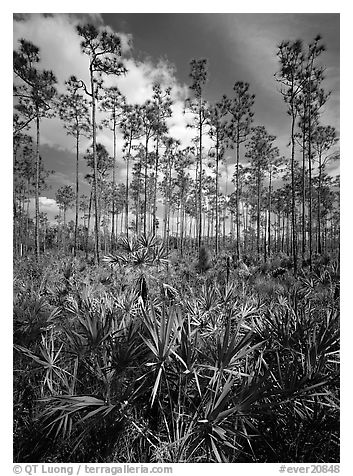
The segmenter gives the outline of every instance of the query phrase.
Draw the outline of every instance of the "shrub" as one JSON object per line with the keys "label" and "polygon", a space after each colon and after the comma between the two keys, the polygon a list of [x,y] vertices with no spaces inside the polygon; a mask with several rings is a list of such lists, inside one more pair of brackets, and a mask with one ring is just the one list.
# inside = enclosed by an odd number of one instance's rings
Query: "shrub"
{"label": "shrub", "polygon": [[[90,267],[55,256],[45,258],[35,270],[29,261],[16,262],[14,294],[14,334],[15,340],[14,369],[14,458],[22,462],[86,462],[281,462],[337,461],[339,457],[338,361],[339,327],[338,299],[339,267],[335,262],[320,267],[320,273],[302,273],[298,278],[280,263],[290,258],[282,255],[275,257],[264,266],[257,260],[257,267],[239,263],[237,269],[229,269],[229,282],[226,284],[227,254],[221,254],[212,262],[207,247],[201,247],[195,272],[195,255],[187,251],[182,259],[174,252],[168,265],[164,248],[149,237],[140,241],[125,243],[120,254],[109,258],[108,264]],[[143,249],[150,249],[149,255],[141,254]]]}
{"label": "shrub", "polygon": [[204,273],[212,267],[211,262],[210,254],[208,249],[204,246],[201,246],[199,252],[199,256],[197,266],[197,270],[202,273]]}

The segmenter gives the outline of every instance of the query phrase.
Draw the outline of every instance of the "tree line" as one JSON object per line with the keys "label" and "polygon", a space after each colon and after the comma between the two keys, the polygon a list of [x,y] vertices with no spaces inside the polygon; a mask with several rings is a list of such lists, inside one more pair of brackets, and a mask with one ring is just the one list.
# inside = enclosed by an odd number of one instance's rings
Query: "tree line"
{"label": "tree line", "polygon": [[[231,96],[222,95],[214,104],[206,100],[208,61],[204,59],[193,59],[190,64],[189,96],[185,102],[185,111],[196,134],[191,146],[185,147],[169,134],[168,120],[172,115],[172,89],[157,83],[153,84],[153,96],[141,105],[129,103],[117,86],[105,87],[104,78],[108,75],[118,78],[129,73],[124,64],[119,35],[87,25],[77,27],[82,53],[88,56],[89,84],[72,75],[65,83],[66,93],[58,94],[54,72],[40,69],[40,52],[38,47],[23,38],[14,54],[14,192],[13,201],[15,254],[22,255],[34,251],[37,260],[48,247],[59,246],[76,254],[93,249],[95,263],[100,263],[101,254],[115,251],[119,235],[161,235],[168,247],[175,246],[182,255],[188,249],[200,250],[203,245],[213,246],[216,253],[229,244],[238,260],[248,252],[268,259],[272,253],[283,252],[291,256],[295,272],[304,260],[311,264],[314,252],[320,254],[336,249],[339,241],[339,177],[332,178],[327,169],[330,162],[339,158],[335,145],[338,141],[338,134],[334,127],[321,124],[321,114],[330,94],[323,89],[324,70],[319,60],[325,48],[319,35],[308,46],[301,41],[284,41],[277,48],[278,70],[275,76],[290,119],[288,134],[290,138],[288,157],[281,156],[275,137],[262,125],[254,125],[255,96],[247,82],[235,81]],[[46,170],[40,152],[41,121],[57,115],[75,143],[76,157],[74,184],[61,187],[56,192],[56,201],[62,213],[57,218],[57,225],[50,225],[46,215],[40,212],[40,195],[51,171]],[[90,187],[89,197],[80,193],[79,173],[81,164],[80,144],[84,136],[92,144],[83,156],[90,172],[84,177]],[[102,127],[110,130],[113,142],[113,156],[96,138]],[[126,179],[119,177],[117,162],[119,152],[126,163]],[[231,179],[221,173],[222,168],[227,171],[230,161],[236,165]],[[75,207],[75,221],[67,223],[66,212]],[[119,132],[123,135],[124,143],[122,150],[117,149],[117,136]],[[30,219],[29,204],[34,196],[35,219]],[[212,148],[205,148],[205,135],[211,139]],[[34,138],[27,132],[32,124],[35,132]],[[98,113],[105,118],[98,122]],[[157,207],[162,202],[161,214]]]}

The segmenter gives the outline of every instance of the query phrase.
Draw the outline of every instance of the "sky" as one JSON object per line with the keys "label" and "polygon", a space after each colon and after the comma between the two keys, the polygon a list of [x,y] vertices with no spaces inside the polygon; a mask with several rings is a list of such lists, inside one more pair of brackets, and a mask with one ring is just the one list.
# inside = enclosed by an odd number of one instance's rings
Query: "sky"
{"label": "sky", "polygon": [[[140,104],[151,97],[153,81],[162,80],[163,86],[172,86],[173,114],[169,121],[170,135],[180,140],[183,145],[188,145],[195,134],[194,130],[185,128],[191,118],[183,114],[184,100],[188,93],[190,60],[194,58],[208,58],[209,76],[205,91],[206,99],[212,102],[219,100],[223,94],[231,96],[235,81],[246,81],[250,83],[250,91],[256,95],[254,125],[264,125],[270,133],[277,137],[276,143],[283,155],[288,156],[289,128],[289,117],[286,113],[286,107],[274,77],[278,70],[277,47],[282,41],[301,39],[306,45],[320,32],[327,50],[322,54],[320,61],[325,68],[324,88],[332,93],[324,108],[321,120],[323,124],[334,126],[339,132],[339,30],[340,14],[298,13],[259,14],[253,13],[173,13],[126,13],[104,14],[18,14],[14,16],[13,29],[13,48],[18,49],[18,39],[23,38],[31,41],[40,48],[40,68],[53,70],[57,78],[59,92],[65,92],[64,82],[71,74],[88,81],[88,58],[80,52],[80,39],[75,31],[75,25],[90,22],[102,28],[107,28],[120,34],[122,39],[124,61],[128,71],[126,77],[116,78],[108,77],[105,84],[118,86],[129,102]],[[75,143],[73,138],[67,135],[59,119],[42,120],[41,153],[46,168],[55,172],[48,180],[49,187],[40,199],[42,211],[46,212],[51,222],[59,211],[54,197],[57,190],[62,185],[73,184],[75,165]],[[121,156],[122,137],[118,136],[118,181],[124,181],[126,175],[125,164]],[[98,138],[112,154],[112,134],[107,130],[101,132]],[[81,159],[80,186],[82,193],[88,194],[88,187],[83,178],[87,170]],[[234,158],[231,152],[227,155],[229,181],[234,169]],[[329,171],[333,176],[339,172],[339,164],[335,163]],[[87,139],[81,143],[81,153],[85,152],[90,143]],[[220,189],[225,192],[226,176],[224,172]],[[205,147],[212,146],[211,142],[205,136]]]}
{"label": "sky", "polygon": [[[188,63],[190,58],[199,55],[208,57],[210,61],[210,80],[207,87],[209,95],[231,91],[233,83],[238,80],[248,80],[256,95],[256,124],[264,123],[285,146],[288,136],[288,124],[283,103],[273,81],[273,74],[277,68],[275,57],[276,44],[286,38],[301,38],[308,41],[320,31],[328,48],[323,58],[327,68],[326,87],[333,91],[324,116],[325,123],[339,127],[339,20],[337,14],[273,14],[199,14],[197,19],[190,14],[182,16],[188,20],[186,25],[171,21],[168,26],[157,23],[154,15],[122,14],[111,15],[103,14],[101,21],[133,36],[133,57],[145,64],[144,72],[148,73],[146,54],[155,62],[161,55],[176,65],[175,75],[179,85],[188,84]],[[352,11],[351,2],[326,0],[289,2],[275,1],[230,2],[220,0],[216,2],[148,2],[132,0],[128,2],[104,2],[104,8],[111,10],[162,11],[243,10],[276,12],[286,10],[299,11],[341,12],[342,36],[342,107],[341,142],[346,158],[342,163],[341,225],[342,235],[341,285],[342,297],[342,402],[341,468],[348,473],[352,463],[351,448],[351,363],[352,357],[350,340],[352,325],[350,303],[352,259],[351,247],[352,227],[351,162],[349,158],[351,129],[351,45]],[[69,11],[74,5],[64,0],[53,4],[15,0],[3,3],[1,32],[7,63],[2,67],[11,72],[12,49],[18,47],[17,39],[23,36],[37,43],[46,54],[41,66],[53,69],[61,83],[75,71],[86,75],[87,62],[80,56],[77,40],[73,33],[75,21],[92,19],[86,16],[73,18],[55,16],[51,23],[33,17],[22,23],[12,22],[12,11],[44,11],[51,7],[58,11]],[[66,181],[72,182],[74,167],[73,145],[62,130],[47,125],[41,152],[47,168],[58,171],[51,181],[51,187],[42,198],[49,217],[53,217],[57,212],[53,198],[58,187]],[[4,155],[1,209],[3,227],[2,240],[2,275],[1,285],[5,316],[11,315],[12,307],[11,271],[12,267],[12,243],[11,166]],[[1,327],[6,340],[1,347],[3,381],[12,382],[12,339],[5,337],[12,335],[12,319],[4,319]],[[1,429],[9,460],[12,452],[12,392],[2,392],[1,400],[8,407]],[[7,79],[6,89],[9,93],[1,103],[9,115],[3,115],[3,131],[11,128],[12,76],[4,74],[0,80]],[[98,2],[78,1],[74,3],[75,10],[96,11]],[[11,130],[5,136],[5,153],[11,155]],[[272,465],[261,465],[263,475],[273,474]],[[135,76],[147,77],[136,67]],[[13,29],[13,45],[11,45],[11,29]],[[258,473],[258,464],[256,468],[250,474]],[[176,15],[167,15],[175,20]]]}

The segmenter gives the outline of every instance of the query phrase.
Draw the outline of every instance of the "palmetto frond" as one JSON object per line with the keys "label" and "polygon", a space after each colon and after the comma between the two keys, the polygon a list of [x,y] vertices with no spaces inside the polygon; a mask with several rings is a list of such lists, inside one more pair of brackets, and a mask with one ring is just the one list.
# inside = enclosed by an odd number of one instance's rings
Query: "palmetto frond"
{"label": "palmetto frond", "polygon": [[121,425],[124,418],[124,411],[125,403],[119,403],[113,404],[96,397],[87,395],[81,396],[66,395],[43,399],[42,402],[47,405],[45,409],[41,414],[39,420],[46,431],[55,438],[59,436],[63,438],[70,438],[74,433],[74,429],[78,430],[74,439],[71,454],[73,454],[93,429],[96,431],[102,426],[102,422],[109,419],[111,423],[116,422]]}
{"label": "palmetto frond", "polygon": [[122,247],[122,250],[128,253],[131,253],[137,250],[139,246],[138,242],[134,239],[133,238],[121,237],[119,240],[118,244],[121,249]]}
{"label": "palmetto frond", "polygon": [[42,341],[37,353],[32,352],[31,350],[15,344],[15,349],[30,358],[39,365],[39,368],[45,370],[43,385],[47,387],[52,395],[53,394],[59,391],[61,386],[65,381],[64,374],[71,375],[68,371],[64,369],[64,365],[61,361],[61,354],[63,347],[62,343],[58,349],[54,337],[52,329],[47,335],[42,335]]}
{"label": "palmetto frond", "polygon": [[176,349],[178,336],[180,335],[182,323],[180,314],[175,307],[167,308],[163,305],[159,317],[152,305],[148,310],[142,307],[142,320],[147,332],[147,336],[141,335],[142,338],[146,345],[152,353],[153,357],[153,361],[148,363],[148,365],[155,368],[156,377],[152,393],[152,406],[156,397],[162,375],[166,364]]}
{"label": "palmetto frond", "polygon": [[116,265],[126,266],[129,262],[129,260],[127,256],[119,254],[113,254],[115,255],[110,254],[112,255],[105,255],[102,260],[104,262],[109,264]]}
{"label": "palmetto frond", "polygon": [[146,248],[152,248],[156,246],[157,244],[157,238],[155,235],[151,234],[149,235],[141,235],[137,240],[139,247]]}
{"label": "palmetto frond", "polygon": [[167,265],[169,262],[168,255],[168,251],[165,245],[163,244],[159,244],[161,245],[156,245],[153,251],[153,264],[158,266],[161,265]]}
{"label": "palmetto frond", "polygon": [[216,287],[210,284],[204,284],[201,289],[198,299],[201,308],[205,313],[216,310],[221,304],[217,291]]}
{"label": "palmetto frond", "polygon": [[153,258],[150,253],[148,249],[143,248],[138,250],[134,252],[130,255],[130,262],[131,266],[137,267],[146,266],[152,266],[153,264]]}
{"label": "palmetto frond", "polygon": [[241,326],[239,325],[236,332],[232,331],[232,327],[231,320],[228,320],[223,333],[218,335],[215,342],[210,343],[202,353],[203,359],[209,364],[201,366],[212,371],[213,375],[211,381],[218,378],[224,371],[231,374],[241,375],[244,371],[240,370],[245,367],[241,364],[244,358],[264,343],[262,342],[254,343],[255,337],[254,333],[250,331],[245,334],[241,333],[240,330]]}

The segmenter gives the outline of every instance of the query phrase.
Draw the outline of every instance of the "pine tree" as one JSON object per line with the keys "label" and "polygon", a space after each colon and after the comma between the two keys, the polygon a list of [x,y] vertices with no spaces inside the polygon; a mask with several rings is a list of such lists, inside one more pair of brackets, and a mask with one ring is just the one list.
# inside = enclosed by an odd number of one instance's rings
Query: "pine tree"
{"label": "pine tree", "polygon": [[209,108],[208,118],[207,122],[210,127],[209,131],[209,135],[215,143],[214,151],[215,161],[215,175],[216,179],[215,196],[216,226],[215,224],[215,251],[218,255],[219,247],[219,176],[219,163],[222,159],[225,152],[227,133],[225,117],[227,112],[224,102],[219,102]]}
{"label": "pine tree", "polygon": [[252,129],[252,134],[246,146],[247,150],[246,157],[251,161],[251,169],[253,173],[256,185],[256,195],[257,199],[256,206],[256,218],[257,228],[256,235],[257,251],[258,257],[260,254],[260,242],[261,210],[262,187],[265,171],[268,167],[269,157],[275,152],[272,144],[275,139],[275,136],[270,135],[267,131],[264,126],[257,126]]}
{"label": "pine tree", "polygon": [[98,99],[99,90],[102,86],[101,74],[120,76],[128,71],[119,59],[121,56],[121,39],[116,33],[110,33],[106,30],[100,31],[92,24],[87,24],[83,26],[77,25],[77,33],[84,39],[81,42],[81,51],[89,57],[90,90],[87,89],[87,85],[81,80],[81,84],[87,94],[91,99],[91,112],[92,116],[91,120],[92,128],[93,150],[92,154],[93,160],[94,201],[95,211],[95,263],[98,264],[100,259],[100,235],[99,210],[97,168],[96,131],[97,127],[96,120],[96,103]]}
{"label": "pine tree", "polygon": [[36,169],[35,192],[35,253],[37,262],[40,258],[39,215],[40,158],[40,123],[42,118],[52,116],[53,102],[57,92],[55,86],[57,82],[55,77],[52,71],[44,70],[40,71],[34,66],[40,61],[39,48],[28,41],[21,39],[19,51],[14,51],[13,58],[13,66],[16,77],[21,81],[14,86],[14,94],[18,101],[16,105],[17,110],[26,118],[23,127],[31,122],[35,120],[36,128]]}
{"label": "pine tree", "polygon": [[253,120],[253,115],[252,108],[254,104],[255,96],[249,93],[249,83],[240,82],[236,82],[233,88],[234,94],[231,99],[225,99],[225,105],[231,116],[231,118],[228,129],[228,135],[230,142],[236,149],[236,168],[235,172],[236,200],[235,208],[236,214],[236,247],[237,259],[240,260],[240,213],[239,209],[240,203],[240,173],[239,169],[240,163],[240,145],[246,141],[250,132],[250,127]]}
{"label": "pine tree", "polygon": [[198,152],[199,156],[198,171],[199,176],[198,193],[198,218],[197,216],[198,224],[198,237],[197,242],[199,251],[202,243],[202,139],[204,126],[206,122],[208,114],[207,102],[203,98],[204,88],[207,81],[207,59],[198,59],[200,60],[193,59],[190,63],[191,68],[190,77],[192,82],[190,88],[193,93],[194,97],[187,100],[186,105],[189,110],[195,117],[195,126],[198,131]]}
{"label": "pine tree", "polygon": [[64,122],[64,127],[66,130],[68,135],[74,136],[76,140],[76,173],[75,196],[75,220],[74,243],[74,257],[77,253],[78,229],[79,201],[79,147],[81,134],[82,135],[89,138],[90,126],[89,113],[87,101],[80,92],[82,86],[75,76],[71,76],[69,80],[65,82],[67,89],[67,93],[60,96],[59,101],[59,113],[60,117]]}
{"label": "pine tree", "polygon": [[136,105],[125,104],[123,108],[123,115],[120,124],[121,129],[123,133],[124,143],[123,151],[126,162],[126,184],[125,191],[126,189],[125,206],[125,231],[128,238],[129,233],[129,185],[130,163],[132,156],[131,152],[133,148],[133,142],[139,139],[142,134],[142,125],[139,113],[139,107]]}
{"label": "pine tree", "polygon": [[102,111],[109,112],[109,117],[103,121],[102,125],[109,128],[113,134],[113,160],[114,162],[113,167],[112,188],[113,192],[111,198],[112,211],[111,230],[111,239],[112,247],[115,240],[115,204],[116,174],[116,156],[117,130],[121,117],[123,116],[124,108],[126,101],[125,97],[121,94],[117,87],[111,87],[109,88],[105,88],[104,90],[100,107]]}

